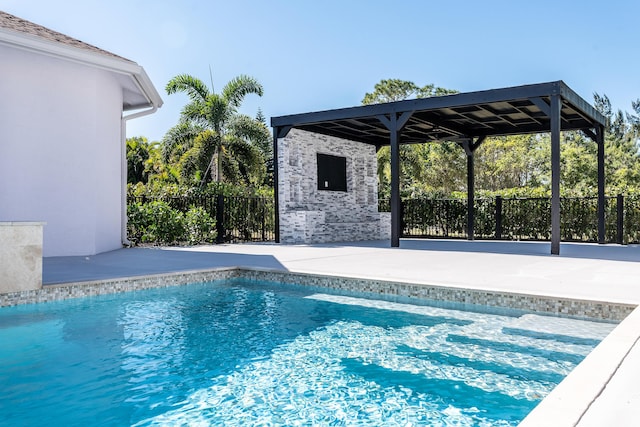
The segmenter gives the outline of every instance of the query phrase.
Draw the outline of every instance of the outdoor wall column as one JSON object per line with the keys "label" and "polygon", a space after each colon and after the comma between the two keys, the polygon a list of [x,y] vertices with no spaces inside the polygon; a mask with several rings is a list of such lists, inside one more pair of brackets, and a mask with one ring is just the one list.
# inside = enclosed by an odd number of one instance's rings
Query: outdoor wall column
{"label": "outdoor wall column", "polygon": [[599,125],[596,129],[597,157],[598,192],[598,244],[604,244],[606,231],[605,228],[605,161],[604,136],[604,126]]}
{"label": "outdoor wall column", "polygon": [[555,94],[551,96],[550,114],[551,148],[551,242],[551,254],[555,255],[559,255],[560,251],[560,240],[561,236],[560,231],[560,151],[561,111],[561,100],[560,95]]}

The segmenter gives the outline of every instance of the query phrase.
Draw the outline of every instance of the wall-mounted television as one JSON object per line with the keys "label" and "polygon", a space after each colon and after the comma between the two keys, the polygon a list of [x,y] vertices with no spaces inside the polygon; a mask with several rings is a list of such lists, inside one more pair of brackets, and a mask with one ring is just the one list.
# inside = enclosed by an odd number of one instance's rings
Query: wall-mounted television
{"label": "wall-mounted television", "polygon": [[317,153],[317,164],[318,190],[337,191],[347,192],[347,187],[346,158],[343,157]]}

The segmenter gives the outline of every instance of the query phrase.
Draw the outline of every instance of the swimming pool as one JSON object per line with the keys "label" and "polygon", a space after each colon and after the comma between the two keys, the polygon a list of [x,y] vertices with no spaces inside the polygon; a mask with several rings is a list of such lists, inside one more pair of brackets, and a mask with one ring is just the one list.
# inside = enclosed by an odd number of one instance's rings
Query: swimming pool
{"label": "swimming pool", "polygon": [[525,312],[480,313],[388,300],[372,300],[356,294],[342,295],[317,288],[232,280],[0,309],[0,412],[6,425],[40,425],[44,422],[57,425],[387,425],[516,425],[616,325],[540,316]]}

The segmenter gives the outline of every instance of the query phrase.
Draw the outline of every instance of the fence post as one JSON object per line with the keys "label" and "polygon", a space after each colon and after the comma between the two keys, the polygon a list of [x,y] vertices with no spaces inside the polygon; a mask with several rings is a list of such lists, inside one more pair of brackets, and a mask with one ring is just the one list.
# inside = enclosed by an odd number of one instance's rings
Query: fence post
{"label": "fence post", "polygon": [[495,240],[502,240],[502,197],[497,195],[495,202]]}
{"label": "fence post", "polygon": [[262,225],[261,223],[262,228],[261,231],[262,237],[262,241],[266,241],[266,217],[265,219],[266,213],[266,204],[264,199],[260,198],[259,200],[258,198],[260,205],[261,203],[261,219]]}
{"label": "fence post", "polygon": [[622,194],[618,194],[617,197],[617,244],[624,244],[624,197]]}
{"label": "fence post", "polygon": [[404,236],[404,232],[406,225],[405,216],[404,218],[405,212],[405,201],[401,199],[400,202],[399,221],[400,225],[399,238],[406,237]]}
{"label": "fence post", "polygon": [[216,197],[216,228],[217,232],[216,243],[224,243],[224,237],[225,233],[224,224],[224,196],[220,194]]}

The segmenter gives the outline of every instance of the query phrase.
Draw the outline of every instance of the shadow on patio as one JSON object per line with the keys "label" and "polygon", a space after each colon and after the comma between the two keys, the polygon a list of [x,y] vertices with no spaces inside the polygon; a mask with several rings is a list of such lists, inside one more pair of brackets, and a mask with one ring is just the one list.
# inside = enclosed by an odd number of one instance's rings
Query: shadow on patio
{"label": "shadow on patio", "polygon": [[247,266],[263,268],[287,270],[274,256],[232,253],[185,251],[168,250],[157,248],[132,248],[116,250],[91,256],[43,257],[43,284],[47,285],[63,283],[99,280],[193,270],[200,270],[226,267]]}

